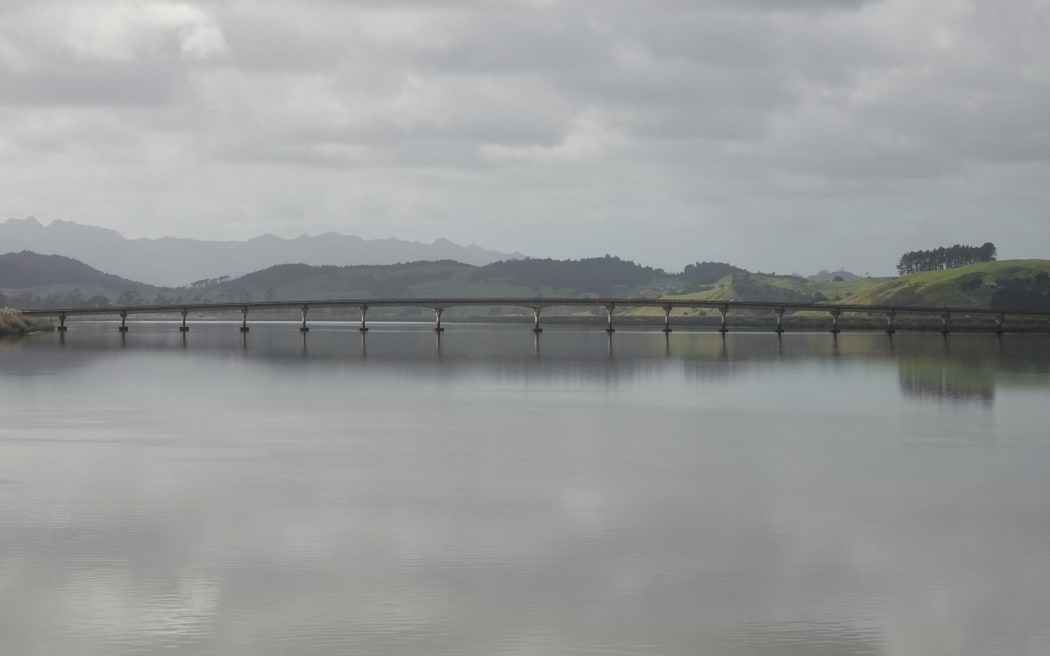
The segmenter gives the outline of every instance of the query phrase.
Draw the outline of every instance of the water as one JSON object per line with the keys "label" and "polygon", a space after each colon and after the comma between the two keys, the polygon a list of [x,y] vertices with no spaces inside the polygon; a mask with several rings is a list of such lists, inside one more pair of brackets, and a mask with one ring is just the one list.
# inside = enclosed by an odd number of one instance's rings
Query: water
{"label": "water", "polygon": [[0,631],[4,654],[411,654],[471,656],[496,654],[1017,656],[1050,654],[1050,336],[884,335],[806,335],[661,333],[549,327],[536,341],[526,326],[450,326],[440,341],[423,326],[378,325],[363,339],[352,325],[315,326],[304,339],[292,324],[254,325],[243,343],[234,324],[195,324],[184,342],[170,324],[134,323],[125,340],[103,324],[72,324],[71,332],[0,342]]}

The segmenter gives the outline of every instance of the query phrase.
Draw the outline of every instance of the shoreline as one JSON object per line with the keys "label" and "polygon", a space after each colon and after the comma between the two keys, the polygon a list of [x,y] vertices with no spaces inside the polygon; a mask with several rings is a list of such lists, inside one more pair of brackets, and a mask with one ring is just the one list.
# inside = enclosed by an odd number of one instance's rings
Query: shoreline
{"label": "shoreline", "polygon": [[26,317],[18,310],[10,308],[0,308],[0,335],[23,335],[38,332],[48,332],[54,330],[54,326],[50,320],[32,318]]}

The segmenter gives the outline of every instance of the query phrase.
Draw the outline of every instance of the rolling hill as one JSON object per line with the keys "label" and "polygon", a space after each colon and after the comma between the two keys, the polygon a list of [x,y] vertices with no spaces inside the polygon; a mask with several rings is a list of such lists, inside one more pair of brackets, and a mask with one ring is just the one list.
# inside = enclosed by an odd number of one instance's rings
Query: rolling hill
{"label": "rolling hill", "polygon": [[859,289],[843,299],[843,303],[905,305],[931,305],[976,308],[994,308],[993,299],[1004,290],[1014,286],[1027,287],[1038,282],[1041,273],[1050,275],[1050,260],[1035,260],[1011,260],[988,262],[947,270],[917,273],[886,280],[876,285]]}
{"label": "rolling hill", "polygon": [[[1050,260],[1010,260],[892,278],[859,278],[851,280],[811,280],[800,276],[753,273],[729,266],[730,273],[709,283],[688,273],[673,274],[613,257],[566,260],[523,259],[478,266],[449,260],[412,262],[392,265],[324,266],[285,264],[269,267],[238,278],[221,277],[201,280],[183,287],[156,287],[108,274],[69,258],[24,252],[0,255],[0,304],[22,308],[108,306],[114,305],[228,303],[280,300],[314,300],[338,298],[531,297],[634,297],[726,301],[903,305],[937,305],[980,308],[1050,309]],[[638,310],[631,313],[645,314],[653,311]]]}

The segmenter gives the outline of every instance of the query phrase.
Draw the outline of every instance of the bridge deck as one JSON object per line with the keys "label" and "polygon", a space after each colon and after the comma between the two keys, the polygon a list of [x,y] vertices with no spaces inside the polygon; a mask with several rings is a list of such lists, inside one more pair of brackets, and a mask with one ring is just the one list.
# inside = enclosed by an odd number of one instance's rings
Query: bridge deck
{"label": "bridge deck", "polygon": [[341,308],[416,307],[442,310],[454,307],[517,307],[538,310],[555,307],[645,308],[670,309],[715,309],[728,312],[733,310],[802,311],[830,313],[907,314],[989,316],[999,317],[1003,315],[1050,318],[1050,312],[1025,310],[999,310],[944,306],[913,306],[791,303],[734,301],[712,301],[661,299],[604,298],[592,299],[569,298],[432,298],[428,299],[343,299],[253,302],[119,306],[84,308],[51,308],[22,311],[25,316],[91,316],[131,314],[180,314],[184,312],[202,312],[282,309],[323,308]]}

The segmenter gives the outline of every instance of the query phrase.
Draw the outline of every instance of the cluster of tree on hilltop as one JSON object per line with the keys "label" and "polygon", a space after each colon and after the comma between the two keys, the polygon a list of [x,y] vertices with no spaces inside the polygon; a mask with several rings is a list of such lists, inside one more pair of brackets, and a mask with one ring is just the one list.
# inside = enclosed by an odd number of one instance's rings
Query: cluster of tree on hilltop
{"label": "cluster of tree on hilltop", "polygon": [[989,242],[978,247],[961,245],[957,244],[950,247],[941,247],[930,250],[911,251],[902,255],[897,266],[898,272],[902,275],[918,272],[933,271],[956,268],[984,262],[996,261],[997,249],[993,243]]}

